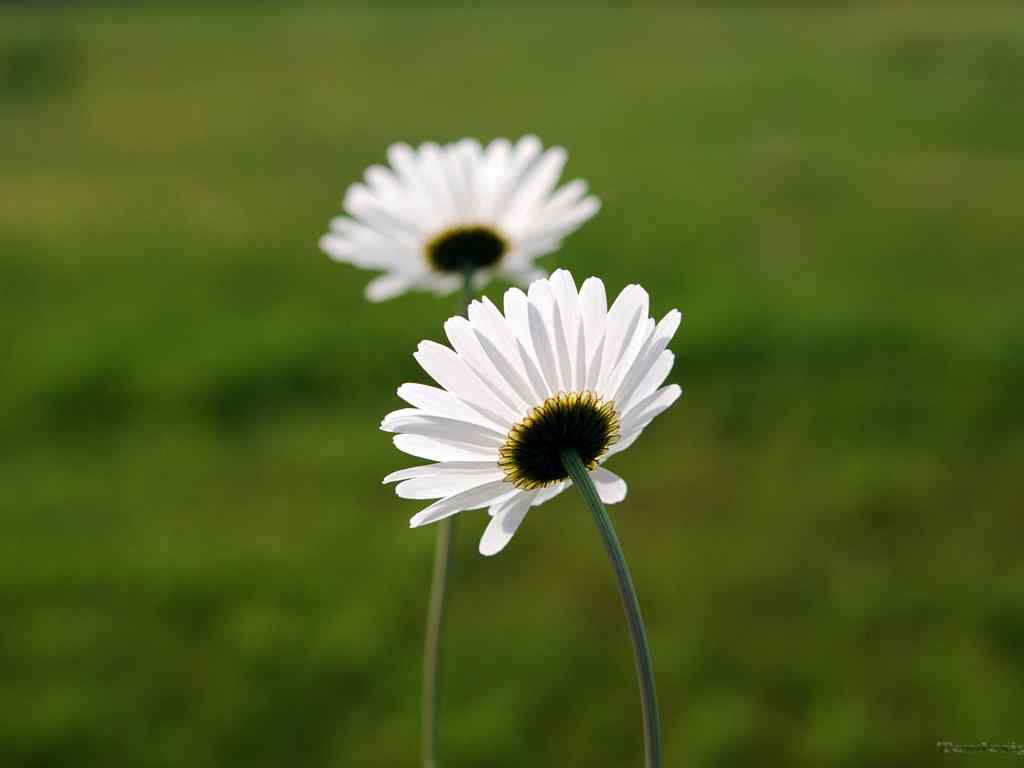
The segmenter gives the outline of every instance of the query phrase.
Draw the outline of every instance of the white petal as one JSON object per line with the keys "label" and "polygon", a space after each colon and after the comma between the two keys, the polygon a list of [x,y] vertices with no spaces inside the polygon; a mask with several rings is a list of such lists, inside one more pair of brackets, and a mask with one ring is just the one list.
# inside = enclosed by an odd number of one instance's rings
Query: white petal
{"label": "white petal", "polygon": [[632,339],[642,321],[646,319],[648,302],[647,292],[637,285],[628,285],[618,296],[609,311],[606,324],[605,342],[602,355],[601,372],[596,386],[599,391],[604,392],[606,385],[626,346]]}
{"label": "white petal", "polygon": [[492,509],[494,513],[479,543],[479,552],[486,556],[492,556],[503,550],[525,518],[533,500],[534,492],[521,492],[515,496]]}
{"label": "white petal", "polygon": [[469,320],[460,316],[454,316],[445,322],[444,328],[453,349],[477,375],[484,384],[496,396],[515,413],[523,413],[529,406],[509,383],[491,361],[477,337]]}
{"label": "white petal", "polygon": [[496,464],[498,459],[497,450],[487,450],[463,444],[453,444],[428,437],[412,434],[398,434],[393,438],[393,442],[398,449],[410,455],[432,461],[488,461]]}
{"label": "white petal", "polygon": [[408,414],[400,412],[394,412],[382,422],[381,429],[385,431],[420,435],[433,438],[450,444],[497,451],[505,439],[504,435],[488,428],[472,423],[422,413]]}
{"label": "white petal", "polygon": [[511,157],[512,149],[508,140],[503,138],[494,139],[484,150],[479,172],[477,195],[477,212],[482,220],[489,221],[494,218],[495,210],[496,195],[500,193],[502,184],[507,175],[506,169]]}
{"label": "white petal", "polygon": [[442,148],[436,142],[427,142],[420,145],[417,150],[421,168],[428,183],[433,199],[434,204],[446,222],[457,221],[460,217],[460,211],[454,198],[451,189]]}
{"label": "white petal", "polygon": [[343,201],[343,209],[353,217],[362,221],[380,231],[391,235],[398,239],[413,242],[422,230],[421,224],[410,217],[408,211],[394,208],[365,186],[357,183],[350,186],[346,191]]}
{"label": "white petal", "polygon": [[457,142],[458,154],[461,161],[464,176],[467,181],[469,194],[476,201],[481,195],[482,189],[480,185],[484,161],[483,149],[479,141],[473,138],[466,138]]}
{"label": "white petal", "polygon": [[[600,201],[594,196],[589,196],[569,210],[552,215],[542,214],[545,219],[543,226],[531,227],[524,236],[533,237],[541,236],[560,240],[577,229],[584,223],[598,213],[600,209]],[[531,225],[528,221],[526,226]]]}
{"label": "white petal", "polygon": [[538,404],[554,393],[544,377],[534,346],[530,328],[529,313],[530,304],[527,295],[517,288],[511,288],[506,291],[504,297],[504,314],[509,326],[517,341],[517,353],[524,362],[524,366],[532,387],[541,395]]}
{"label": "white petal", "polygon": [[574,378],[574,389],[579,390],[587,389],[587,380],[586,345],[581,326],[577,335],[576,346],[574,356],[575,361]]}
{"label": "white petal", "polygon": [[518,414],[495,396],[481,381],[465,362],[453,351],[447,347],[432,341],[423,341],[419,345],[414,357],[431,377],[444,388],[484,415],[507,429],[518,419]]}
{"label": "white petal", "polygon": [[538,491],[532,503],[534,507],[539,506],[554,498],[572,484],[568,481],[563,481],[542,490]]}
{"label": "white petal", "polygon": [[435,295],[443,297],[449,295],[462,288],[463,280],[460,276],[454,275],[445,275],[434,272],[431,278],[430,288]]}
{"label": "white petal", "polygon": [[416,477],[433,476],[442,476],[452,474],[459,474],[463,475],[472,473],[481,474],[488,474],[494,471],[496,464],[490,461],[447,461],[411,467],[393,472],[388,475],[383,479],[382,483],[396,482]]}
{"label": "white petal", "polygon": [[638,426],[633,428],[630,432],[623,432],[620,437],[608,450],[604,458],[605,461],[612,456],[628,449],[639,437],[644,428]]}
{"label": "white petal", "polygon": [[411,147],[403,143],[398,143],[390,146],[387,151],[388,160],[399,179],[403,183],[410,198],[415,200],[422,220],[428,228],[436,228],[443,225],[444,220],[433,201],[433,195],[417,154]]}
{"label": "white petal", "polygon": [[366,286],[365,291],[366,298],[372,302],[380,302],[397,296],[409,289],[411,283],[405,275],[391,274],[385,274],[374,279]]}
{"label": "white petal", "polygon": [[621,405],[619,411],[620,417],[627,415],[636,405],[651,395],[665,380],[673,367],[675,356],[670,350],[663,350],[654,365],[647,369],[643,374],[632,393],[623,393],[624,399],[616,401],[617,405]]}
{"label": "white petal", "polygon": [[427,261],[420,256],[420,244],[393,232],[383,232],[344,216],[339,216],[330,220],[331,232],[321,239],[321,247],[335,260],[367,268],[385,269],[413,276],[424,275],[428,269]]}
{"label": "white petal", "polygon": [[505,476],[501,469],[495,468],[489,473],[450,474],[434,476],[426,476],[408,479],[401,482],[396,486],[396,493],[399,497],[407,499],[432,499],[445,497],[460,493],[487,483],[500,480]]}
{"label": "white petal", "polygon": [[620,502],[625,498],[627,491],[627,485],[623,479],[603,467],[599,466],[589,473],[591,479],[594,483],[601,501],[607,504],[612,504]]}
{"label": "white petal", "polygon": [[[403,254],[402,246],[394,243],[386,244],[378,242],[372,245],[361,244],[347,235],[333,233],[322,236],[319,242],[320,249],[334,261],[351,264],[362,268],[373,269],[396,269]],[[380,241],[381,237],[375,236]]]}
{"label": "white petal", "polygon": [[676,310],[671,310],[659,323],[637,359],[636,363],[623,379],[613,398],[619,406],[620,415],[627,413],[633,403],[648,396],[665,378],[658,379],[653,387],[641,394],[635,392],[641,382],[647,380],[649,369],[656,365],[660,359],[665,348],[676,332],[681,321],[681,314]]}
{"label": "white petal", "polygon": [[432,414],[480,424],[499,431],[507,428],[504,423],[486,417],[477,410],[471,408],[450,392],[433,386],[416,383],[405,383],[398,388],[397,393],[402,399],[417,408]]}
{"label": "white petal", "polygon": [[564,216],[566,212],[576,207],[586,194],[588,189],[587,183],[579,178],[565,184],[548,199],[538,217],[538,224],[546,227]]}
{"label": "white petal", "polygon": [[518,369],[533,365],[531,360],[523,358],[519,355],[515,338],[497,307],[486,296],[480,301],[473,301],[468,309],[468,314],[479,342],[490,360],[501,375],[516,392],[521,401],[529,405],[539,403],[544,399],[531,384],[529,372],[525,378]]}
{"label": "white petal", "polygon": [[437,521],[463,510],[480,508],[503,500],[522,491],[506,481],[501,480],[483,484],[440,500],[429,506],[412,517],[410,521],[410,527],[416,527]]}
{"label": "white petal", "polygon": [[556,344],[553,334],[554,299],[548,281],[539,280],[530,285],[528,293],[529,301],[527,309],[530,333],[539,364],[540,370],[552,393],[565,390],[566,385],[562,380],[561,371]]}
{"label": "white petal", "polygon": [[628,415],[622,418],[621,431],[623,435],[631,432],[638,427],[643,428],[658,415],[672,405],[681,394],[681,388],[675,383],[659,390],[654,394],[637,404]]}
{"label": "white petal", "polygon": [[493,428],[478,418],[472,418],[473,411],[470,411],[471,419],[454,418],[447,414],[441,415],[416,408],[401,408],[386,415],[381,423],[381,429],[385,431],[398,432],[413,431],[417,428],[424,425],[436,425],[444,427],[450,426],[491,440],[503,441],[507,433]]}
{"label": "white petal", "polygon": [[553,349],[557,360],[559,373],[562,386],[567,392],[575,389],[574,380],[574,356],[571,351],[558,304],[554,303],[553,308],[554,317],[547,326],[553,345]]}
{"label": "white petal", "polygon": [[586,388],[591,389],[596,387],[601,364],[600,357],[595,357],[600,349],[600,345],[604,337],[607,312],[607,303],[604,284],[599,278],[589,277],[583,284],[580,290],[580,301],[584,334],[586,343],[587,367]]}
{"label": "white petal", "polygon": [[367,184],[383,206],[387,209],[395,211],[400,210],[409,221],[416,223],[417,228],[421,230],[430,226],[430,220],[424,217],[424,211],[415,196],[407,186],[396,175],[391,169],[375,165],[367,169],[365,176]]}
{"label": "white petal", "polygon": [[616,400],[622,381],[634,370],[637,359],[653,335],[656,327],[654,319],[648,317],[639,323],[632,337],[625,346],[618,362],[605,383],[605,391],[611,393],[610,398]]}
{"label": "white petal", "polygon": [[520,227],[532,217],[536,215],[557,183],[567,158],[567,152],[561,147],[554,147],[547,150],[526,173],[507,203],[506,211],[498,215],[500,223],[514,230]]}
{"label": "white petal", "polygon": [[578,348],[577,343],[580,336],[581,314],[576,286],[571,275],[567,270],[559,269],[554,272],[549,280],[555,301],[556,327],[556,337],[558,341],[559,354],[564,357],[562,369],[563,381],[568,389],[577,390],[583,387],[584,381],[578,369]]}
{"label": "white petal", "polygon": [[443,170],[451,193],[454,205],[459,214],[469,219],[475,217],[475,205],[472,194],[471,183],[463,163],[463,146],[461,142],[445,146],[442,155]]}
{"label": "white petal", "polygon": [[528,135],[521,138],[512,150],[511,155],[501,171],[501,178],[496,185],[492,201],[492,213],[497,218],[503,209],[508,205],[510,198],[516,194],[523,174],[541,152],[543,148],[537,136]]}

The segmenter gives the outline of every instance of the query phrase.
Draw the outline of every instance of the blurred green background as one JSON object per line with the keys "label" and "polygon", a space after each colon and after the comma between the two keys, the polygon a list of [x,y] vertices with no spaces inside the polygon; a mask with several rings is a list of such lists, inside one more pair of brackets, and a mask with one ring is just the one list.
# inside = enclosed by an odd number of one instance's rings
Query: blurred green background
{"label": "blurred green background", "polygon": [[[1024,5],[955,3],[365,5],[235,4],[6,6],[0,9],[0,522],[0,764],[7,766],[417,766],[420,647],[434,531],[406,527],[418,503],[398,500],[379,478],[409,462],[377,428],[400,382],[425,380],[410,356],[420,338],[437,338],[455,303],[418,295],[371,307],[360,294],[371,274],[329,262],[315,247],[344,190],[394,142],[536,134],[571,150],[567,177],[587,177],[605,207],[546,264],[649,287],[658,316],[677,305],[687,318],[673,345],[685,397],[611,466],[631,483],[627,501],[613,510],[648,620],[660,689],[668,766],[930,766],[968,759],[940,755],[936,741],[1024,741],[1024,562],[1021,557],[1024,456],[1024,266]],[[639,766],[642,734],[630,646],[612,578],[590,518],[568,493],[539,510],[499,558],[475,554],[484,512],[460,517],[446,672],[444,766]]]}

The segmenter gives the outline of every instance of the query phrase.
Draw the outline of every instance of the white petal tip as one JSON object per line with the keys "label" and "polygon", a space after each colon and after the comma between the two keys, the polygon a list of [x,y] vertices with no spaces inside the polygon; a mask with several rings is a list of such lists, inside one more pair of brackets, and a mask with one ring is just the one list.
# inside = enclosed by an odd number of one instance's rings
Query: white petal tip
{"label": "white petal tip", "polygon": [[365,297],[372,303],[378,303],[398,296],[409,289],[410,283],[407,279],[391,273],[384,273],[368,283],[364,290]]}
{"label": "white petal tip", "polygon": [[361,189],[364,189],[363,185],[357,183],[349,186],[343,195],[341,203],[343,208],[347,211],[355,196],[361,193]]}
{"label": "white petal tip", "polygon": [[478,550],[481,555],[487,557],[493,557],[505,549],[512,539],[512,534],[503,532],[498,535],[493,535],[494,529],[490,526],[501,526],[501,521],[497,521],[492,520],[480,541],[478,546]]}
{"label": "white petal tip", "polygon": [[329,234],[321,237],[318,242],[319,250],[327,256],[332,261],[339,263],[351,263],[351,257],[348,249],[341,245],[339,245],[338,236]]}
{"label": "white petal tip", "polygon": [[610,495],[606,498],[603,496],[601,500],[606,504],[610,505],[619,503],[625,500],[627,494],[624,489],[621,494]]}
{"label": "white petal tip", "polygon": [[672,404],[681,397],[683,391],[679,384],[672,384],[665,387],[664,390],[669,393],[669,400],[668,405]]}

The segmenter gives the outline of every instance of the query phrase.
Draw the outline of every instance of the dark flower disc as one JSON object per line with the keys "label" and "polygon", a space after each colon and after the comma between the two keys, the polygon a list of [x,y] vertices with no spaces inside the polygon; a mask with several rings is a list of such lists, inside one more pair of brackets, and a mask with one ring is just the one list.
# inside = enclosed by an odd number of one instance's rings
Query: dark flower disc
{"label": "dark flower disc", "polygon": [[434,269],[443,272],[462,273],[491,266],[498,262],[507,250],[507,242],[492,229],[484,226],[466,226],[447,230],[431,240],[426,247],[427,256]]}
{"label": "dark flower disc", "polygon": [[595,469],[598,461],[619,438],[620,420],[613,403],[590,391],[568,393],[558,393],[531,410],[529,414],[512,428],[500,449],[498,465],[505,471],[505,479],[522,489],[529,490],[550,486],[569,477],[561,461],[561,450],[570,448],[576,451],[588,469]]}

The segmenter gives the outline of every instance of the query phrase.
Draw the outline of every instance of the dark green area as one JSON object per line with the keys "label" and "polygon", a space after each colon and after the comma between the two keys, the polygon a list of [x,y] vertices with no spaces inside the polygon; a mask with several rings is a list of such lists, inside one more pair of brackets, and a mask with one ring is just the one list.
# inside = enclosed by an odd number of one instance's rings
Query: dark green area
{"label": "dark green area", "polygon": [[[379,478],[408,463],[376,428],[401,382],[424,380],[411,355],[421,337],[439,339],[452,304],[419,294],[372,307],[360,295],[371,274],[329,262],[315,247],[345,188],[393,142],[536,134],[570,149],[569,175],[588,178],[605,209],[546,264],[649,287],[657,315],[679,306],[686,319],[673,347],[684,398],[611,466],[631,484],[627,501],[611,509],[645,609],[660,689],[667,766],[945,766],[936,741],[1020,743],[1024,697],[1024,480],[1024,265],[1024,6],[963,3],[616,5],[340,8],[272,4],[8,7],[0,10],[0,458],[0,764],[7,766],[417,766],[420,645],[433,531],[406,527],[418,504],[397,500]],[[598,537],[580,500],[567,495],[535,511],[506,552],[491,560],[475,554],[484,512],[460,517],[446,666],[444,768],[640,765],[640,716],[626,627]]]}

